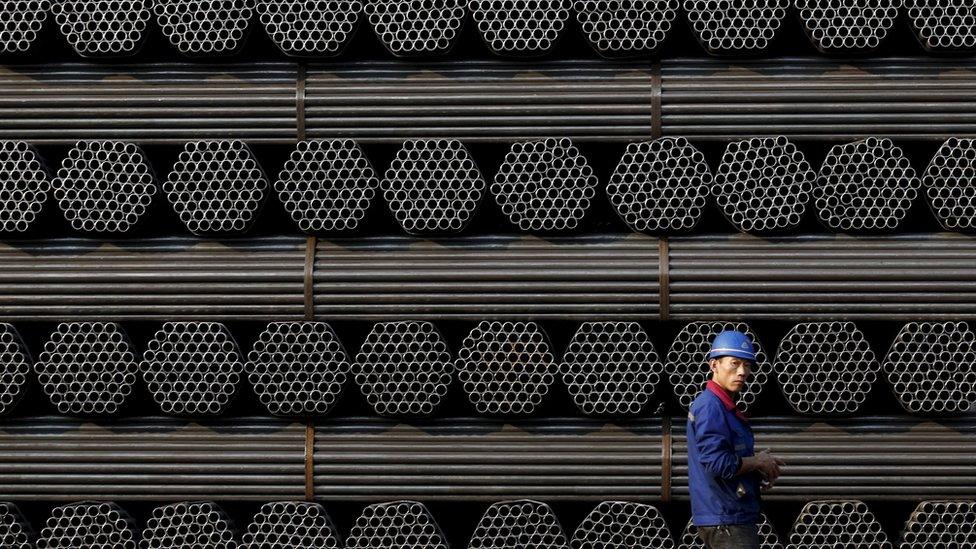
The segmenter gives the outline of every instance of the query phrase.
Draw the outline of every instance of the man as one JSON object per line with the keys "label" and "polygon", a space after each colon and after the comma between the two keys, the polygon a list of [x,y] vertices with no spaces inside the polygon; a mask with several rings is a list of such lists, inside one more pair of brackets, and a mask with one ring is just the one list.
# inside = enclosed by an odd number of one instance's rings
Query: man
{"label": "man", "polygon": [[754,346],[750,337],[740,331],[723,331],[715,337],[708,356],[711,378],[692,404],[688,415],[687,430],[689,470],[688,474],[692,508],[692,521],[707,549],[759,549],[758,524],[760,520],[760,492],[772,488],[785,462],[765,451],[755,455],[753,435],[747,417],[735,406],[735,395],[744,388],[756,359]]}

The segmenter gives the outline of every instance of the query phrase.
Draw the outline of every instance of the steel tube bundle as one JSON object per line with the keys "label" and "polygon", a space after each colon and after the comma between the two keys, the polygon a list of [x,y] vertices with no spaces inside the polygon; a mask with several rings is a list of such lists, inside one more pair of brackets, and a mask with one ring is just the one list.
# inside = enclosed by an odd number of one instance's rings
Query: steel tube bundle
{"label": "steel tube bundle", "polygon": [[892,545],[878,520],[863,501],[856,500],[826,500],[807,503],[797,517],[789,533],[788,540],[790,548],[829,549],[841,546],[864,546],[882,549],[892,549]]}
{"label": "steel tube bundle", "polygon": [[[814,236],[756,238],[744,235],[670,238],[670,317],[692,320],[702,316],[743,318],[864,319],[904,320],[970,318],[976,311],[975,289],[976,264],[970,254],[976,252],[976,240],[959,235],[933,234],[882,237]],[[722,261],[715,261],[709,254],[718,249],[722,250]]]}
{"label": "steel tube bundle", "polygon": [[506,549],[512,547],[535,547],[539,549],[569,549],[568,540],[561,524],[550,506],[543,502],[526,499],[518,499],[494,503],[485,511],[475,529],[468,544],[468,549]]}
{"label": "steel tube bundle", "polygon": [[36,144],[50,143],[71,144],[77,140],[106,139],[124,140],[147,144],[165,143],[181,144],[194,139],[245,139],[251,142],[294,142],[296,134],[296,65],[283,63],[224,65],[196,65],[184,63],[169,63],[109,66],[79,63],[24,66],[6,66],[0,81],[0,138],[24,140]]}
{"label": "steel tube bundle", "polygon": [[663,135],[680,135],[692,140],[730,140],[761,135],[782,135],[790,139],[835,141],[858,139],[881,135],[894,139],[942,139],[976,134],[973,97],[976,87],[976,65],[965,59],[882,58],[852,62],[809,58],[782,58],[771,60],[741,60],[673,59],[662,63],[661,123]]}
{"label": "steel tube bundle", "polygon": [[253,238],[245,241],[205,241],[189,238],[164,238],[111,243],[77,239],[50,240],[37,242],[10,242],[0,245],[0,292],[3,296],[0,313],[6,320],[166,320],[176,317],[182,320],[225,319],[301,319],[303,314],[303,268],[305,257],[305,238]]}
{"label": "steel tube bundle", "polygon": [[[976,135],[972,96],[976,88],[976,66],[971,61],[916,58],[885,58],[848,64],[829,59],[787,58],[758,61],[725,61],[696,58],[678,58],[661,63],[659,85],[653,69],[639,63],[568,60],[529,64],[506,61],[437,62],[422,69],[389,62],[354,62],[341,66],[311,65],[301,83],[296,63],[207,66],[175,63],[106,67],[82,63],[9,67],[0,80],[0,137],[39,143],[71,143],[79,139],[118,139],[141,143],[182,143],[194,139],[245,139],[252,143],[295,142],[302,126],[308,138],[354,138],[361,142],[399,143],[410,138],[452,138],[467,142],[504,142],[560,136],[581,142],[636,141],[654,138],[657,124],[662,135],[683,136],[691,140],[731,140],[778,134],[789,139],[840,141],[882,135],[894,139],[941,139]],[[301,104],[305,119],[296,120]]]}
{"label": "steel tube bundle", "polygon": [[464,318],[476,320],[493,317],[508,319],[525,318],[630,319],[654,317],[659,313],[658,240],[640,235],[551,238],[487,236],[434,241],[392,237],[319,241],[313,270],[315,315],[320,318],[374,319],[379,320]]}
{"label": "steel tube bundle", "polygon": [[409,547],[416,549],[448,549],[447,540],[435,519],[423,503],[406,500],[378,503],[366,506],[357,518],[344,544],[347,549],[396,549],[404,544],[399,540],[409,540]]}
{"label": "steel tube bundle", "polygon": [[[144,418],[101,424],[49,417],[9,420],[0,432],[0,492],[13,501],[98,499],[172,501],[182,498],[278,500],[304,496],[306,451],[310,451],[314,497],[329,501],[380,501],[406,498],[427,501],[497,501],[513,497],[529,497],[545,501],[660,500],[669,484],[672,499],[687,500],[687,450],[683,415],[670,419],[670,435],[666,436],[659,418],[614,422],[558,417],[512,421],[476,418],[454,418],[402,421],[372,417],[336,417],[316,422],[312,446],[306,448],[306,425],[252,417],[200,424],[162,418]],[[765,497],[771,500],[807,501],[818,498],[854,498],[866,500],[976,498],[972,479],[976,472],[971,456],[976,449],[976,424],[972,418],[931,421],[892,415],[821,421],[790,417],[753,418],[757,448],[770,448],[787,461],[790,470]]]}
{"label": "steel tube bundle", "polygon": [[159,417],[142,418],[97,424],[57,417],[40,417],[6,421],[0,430],[0,492],[8,499],[21,501],[42,499],[46,501],[105,500],[158,500],[199,499],[250,500],[299,499],[304,496],[305,426],[263,418],[242,418],[203,425]]}
{"label": "steel tube bundle", "polygon": [[618,425],[583,419],[553,418],[506,423],[498,420],[465,418],[423,421],[409,424],[375,418],[346,418],[317,423],[315,435],[314,472],[315,496],[332,501],[362,501],[407,498],[411,499],[496,501],[508,497],[533,497],[544,501],[622,499],[653,500],[661,496],[661,421],[652,418]]}
{"label": "steel tube bundle", "polygon": [[253,549],[264,547],[283,547],[337,549],[343,547],[340,537],[328,512],[319,504],[307,502],[293,502],[284,501],[264,504],[249,525],[242,537],[242,547]]}
{"label": "steel tube bundle", "polygon": [[115,547],[119,549],[137,549],[139,540],[135,522],[129,514],[115,503],[103,502],[83,502],[61,506],[52,510],[38,539],[38,547],[44,549],[57,549],[75,547]]}
{"label": "steel tube bundle", "polygon": [[122,327],[115,323],[61,323],[47,340],[35,368],[36,373],[46,395],[61,414],[74,415],[110,415],[118,412],[131,394],[137,379],[139,367],[127,336]]}
{"label": "steel tube bundle", "polygon": [[458,140],[411,140],[404,143],[393,160],[380,187],[388,207],[398,223],[407,234],[444,233],[456,233],[462,231],[478,208],[486,191],[486,182],[466,147]]}
{"label": "steel tube bundle", "polygon": [[976,501],[945,500],[941,501],[925,501],[919,503],[906,522],[902,535],[901,549],[918,549],[956,543],[963,545],[971,545],[976,543]]}
{"label": "steel tube bundle", "polygon": [[355,380],[363,396],[378,415],[400,416],[405,415],[432,415],[447,394],[453,378],[454,365],[446,343],[434,325],[429,322],[403,321],[375,324],[363,343],[352,368],[355,375]]}
{"label": "steel tube bundle", "polygon": [[[976,423],[969,419],[931,421],[894,417],[875,417],[822,421],[791,417],[756,418],[752,422],[757,449],[769,448],[788,463],[788,473],[781,476],[774,489],[763,495],[766,500],[807,500],[815,498],[855,498],[869,500],[919,500],[927,498],[971,498],[976,496],[976,486],[972,483],[976,470],[972,455],[976,448]],[[672,483],[674,496],[679,499],[688,499],[687,472],[687,444],[684,421],[676,421],[672,426]]]}
{"label": "steel tube bundle", "polygon": [[349,63],[339,67],[309,66],[305,94],[306,131],[309,138],[353,138],[362,143],[375,142],[397,143],[409,138],[454,138],[466,142],[502,142],[555,136],[587,141],[629,141],[648,138],[652,135],[653,97],[651,72],[645,64],[610,64],[588,61],[553,62],[529,64],[494,61],[466,61],[462,63],[428,63],[423,70],[392,63]]}
{"label": "steel tube bundle", "polygon": [[[631,234],[541,238],[526,236],[488,236],[427,240],[404,237],[367,237],[318,241],[309,278],[317,318],[370,320],[507,319],[548,318],[593,321],[659,318],[662,267],[667,267],[670,318],[693,320],[705,315],[715,318],[966,320],[976,312],[973,283],[976,241],[961,235],[935,234],[878,237],[812,236],[755,238],[744,234],[669,238],[667,264],[659,262],[660,240],[649,236]],[[299,320],[304,317],[306,240],[287,236],[218,241],[170,237],[103,244],[77,239],[11,242],[0,246],[0,290],[6,295],[0,313],[8,320],[186,320]],[[706,256],[719,246],[728,262],[716,262]]]}

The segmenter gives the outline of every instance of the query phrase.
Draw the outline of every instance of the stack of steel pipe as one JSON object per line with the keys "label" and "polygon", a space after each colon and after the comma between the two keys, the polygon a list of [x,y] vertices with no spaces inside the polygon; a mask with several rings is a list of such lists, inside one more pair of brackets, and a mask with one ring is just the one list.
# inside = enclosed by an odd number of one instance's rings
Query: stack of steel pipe
{"label": "stack of steel pipe", "polygon": [[576,229],[586,214],[596,193],[597,179],[591,166],[570,139],[550,139],[539,141],[516,143],[510,149],[499,169],[490,188],[501,211],[522,231],[543,232],[566,231]]}
{"label": "stack of steel pipe", "polygon": [[104,502],[84,502],[61,506],[53,509],[38,537],[37,544],[38,549],[66,549],[76,547],[84,547],[94,549],[137,549],[139,538],[134,520],[126,511],[114,503]]}
{"label": "stack of steel pipe", "polygon": [[255,7],[261,22],[270,38],[284,54],[296,56],[334,56],[342,52],[359,25],[363,8],[363,0],[257,0]]}
{"label": "stack of steel pipe", "polygon": [[649,2],[642,0],[575,0],[574,5],[581,31],[593,48],[604,56],[624,56],[645,55],[658,50],[670,32],[681,4],[678,0],[664,0]]}
{"label": "stack of steel pipe", "polygon": [[901,4],[901,0],[872,0],[856,2],[839,2],[828,0],[795,0],[795,8],[807,34],[814,45],[820,50],[826,52],[846,52],[871,50],[877,48],[885,38],[895,23]]}
{"label": "stack of steel pipe", "polygon": [[651,70],[644,64],[609,64],[591,61],[556,61],[532,64],[497,61],[466,61],[462,63],[441,62],[425,64],[424,70],[386,62],[353,62],[339,66],[309,66],[305,91],[305,126],[309,138],[353,138],[362,143],[375,142],[399,143],[410,138],[454,138],[466,142],[510,142],[522,139],[541,139],[556,136],[588,141],[630,141],[650,138],[652,134],[653,96]]}
{"label": "stack of steel pipe", "polygon": [[223,324],[210,322],[166,322],[147,345],[143,357],[142,370],[143,378],[155,401],[165,414],[195,416],[218,415],[224,412],[236,396],[243,369],[241,353],[235,340]]}
{"label": "stack of steel pipe", "polygon": [[280,172],[275,184],[279,200],[301,231],[308,233],[334,233],[354,230],[360,227],[377,192],[379,181],[369,160],[354,140],[310,140],[299,142]]}
{"label": "stack of steel pipe", "polygon": [[525,547],[535,549],[569,549],[568,539],[556,515],[546,503],[527,499],[520,499],[493,503],[483,514],[474,531],[468,544],[468,549],[503,549],[511,547]]}
{"label": "stack of steel pipe", "polygon": [[249,353],[246,368],[251,388],[270,414],[284,416],[324,415],[330,412],[343,395],[347,379],[351,377],[349,360],[344,347],[331,327],[324,322],[275,322],[270,324],[258,336]]}
{"label": "stack of steel pipe", "polygon": [[953,231],[968,232],[976,228],[976,187],[973,183],[976,178],[976,140],[951,138],[946,140],[933,157],[923,175],[923,185],[927,192],[930,208],[944,230]]}
{"label": "stack of steel pipe", "polygon": [[485,43],[492,52],[502,55],[511,55],[534,56],[545,54],[553,48],[563,32],[569,19],[573,0],[469,0],[468,6],[473,20]]}
{"label": "stack of steel pipe", "polygon": [[375,324],[363,343],[353,366],[356,382],[365,398],[379,416],[428,416],[433,414],[443,401],[453,380],[455,367],[443,337],[430,322],[402,321]]}
{"label": "stack of steel pipe", "polygon": [[78,142],[65,157],[53,183],[53,193],[61,210],[73,229],[86,232],[123,233],[132,230],[143,217],[153,200],[157,190],[154,173],[142,149],[131,143],[112,141]]}
{"label": "stack of steel pipe", "polygon": [[313,272],[315,317],[378,320],[467,318],[478,321],[491,316],[508,319],[551,318],[590,320],[622,320],[654,317],[659,314],[659,241],[639,235],[546,238],[497,236],[473,237],[434,241],[392,237],[318,241]]}
{"label": "stack of steel pipe", "polygon": [[0,543],[3,547],[13,549],[33,549],[33,531],[29,523],[24,517],[18,507],[12,503],[2,502],[0,505]]}
{"label": "stack of steel pipe", "polygon": [[586,516],[573,533],[571,543],[572,549],[609,549],[618,545],[623,540],[635,547],[650,547],[664,549],[673,549],[674,545],[671,532],[664,518],[658,509],[651,505],[622,501],[605,501],[600,503]]}
{"label": "stack of steel pipe", "polygon": [[334,501],[371,501],[402,498],[433,500],[495,501],[513,496],[537,498],[544,501],[589,501],[606,499],[651,500],[661,498],[661,421],[647,418],[619,425],[584,419],[550,418],[512,422],[471,418],[440,419],[403,423],[375,418],[348,418],[320,421],[315,427],[314,482],[316,495]]}
{"label": "stack of steel pipe", "polygon": [[[423,502],[405,499],[368,504],[354,519],[344,544],[325,506],[312,502],[278,501],[264,504],[251,519],[238,544],[236,525],[221,505],[213,501],[187,501],[155,507],[147,518],[142,533],[144,547],[189,549],[196,547],[267,549],[325,548],[396,549],[406,546],[433,549],[447,549],[449,540],[438,524],[446,518],[440,511],[434,515]],[[635,502],[606,500],[597,504],[570,536],[551,507],[543,502],[525,498],[495,502],[486,508],[463,545],[469,549],[501,547],[600,549],[619,547],[624,539],[628,546],[670,549],[704,549],[697,527],[689,521],[676,541],[661,511],[654,506]],[[909,515],[899,535],[890,537],[870,507],[859,499],[818,499],[803,505],[783,539],[789,548],[889,547],[897,536],[901,549],[932,547],[970,547],[976,535],[973,519],[976,501],[957,499],[921,501]],[[52,509],[36,546],[45,548],[78,547],[129,549],[135,547],[139,536],[131,516],[115,502],[77,502]],[[0,503],[0,537],[6,549],[32,548],[30,524],[13,503]],[[768,515],[761,512],[758,528],[761,549],[783,549],[784,545]]]}
{"label": "stack of steel pipe", "polygon": [[783,232],[800,224],[815,178],[814,172],[800,150],[783,136],[771,138],[755,138],[731,143],[727,146],[716,174],[712,189],[716,202],[730,222],[742,232]]}
{"label": "stack of steel pipe", "polygon": [[174,209],[189,231],[197,235],[244,232],[253,225],[267,197],[269,184],[263,170],[246,144],[241,141],[204,141],[187,143],[163,186],[163,190]]}
{"label": "stack of steel pipe", "polygon": [[[539,56],[555,51],[574,15],[586,40],[595,51],[607,57],[645,55],[656,52],[669,36],[681,7],[703,50],[714,55],[741,55],[767,51],[778,38],[791,7],[814,47],[825,53],[860,53],[877,49],[897,22],[902,1],[772,0],[713,2],[702,0],[507,0],[438,0],[434,1],[352,0],[226,0],[177,2],[173,0],[69,1],[21,0],[6,8],[2,15],[5,31],[0,40],[0,52],[20,54],[30,49],[40,34],[50,11],[62,36],[79,56],[104,58],[134,56],[154,31],[147,27],[152,20],[178,53],[185,56],[217,56],[238,53],[247,39],[255,11],[269,39],[286,55],[327,57],[341,55],[366,20],[378,39],[393,56],[439,55],[451,51],[470,12],[475,28],[489,51],[501,56]],[[923,49],[935,52],[969,52],[976,47],[972,6],[964,0],[906,0],[906,17]]]}
{"label": "stack of steel pipe", "polygon": [[820,168],[819,178],[812,192],[813,201],[821,222],[826,226],[834,230],[854,232],[873,231],[891,231],[899,227],[916,197],[921,183],[902,149],[896,146],[888,139],[870,138],[856,142],[832,147]]}
{"label": "stack of steel pipe", "polygon": [[905,0],[904,5],[906,14],[919,40],[926,49],[939,52],[971,50],[976,47],[976,27],[973,23],[973,6],[963,0]]}
{"label": "stack of steel pipe", "polygon": [[833,322],[802,323],[795,326],[785,335],[778,346],[774,367],[781,390],[792,408],[799,414],[832,415],[852,415],[860,410],[877,378],[880,368],[874,354],[864,335],[853,322]]}
{"label": "stack of steel pipe", "polygon": [[9,233],[23,233],[33,226],[45,204],[51,187],[48,170],[43,160],[32,146],[22,141],[0,141],[0,232]]}
{"label": "stack of steel pipe", "polygon": [[148,23],[151,17],[152,2],[145,0],[121,0],[117,1],[99,0],[62,0],[51,3],[51,10],[59,30],[69,44],[79,55],[89,57],[114,57],[132,55],[140,48],[148,33]]}
{"label": "stack of steel pipe", "polygon": [[[503,142],[559,136],[581,141],[638,141],[653,138],[658,122],[662,134],[698,140],[733,140],[773,134],[793,139],[828,141],[862,139],[882,134],[893,139],[939,139],[976,134],[976,123],[966,115],[976,83],[971,61],[915,58],[880,58],[847,64],[828,59],[796,58],[732,61],[678,58],[662,62],[659,87],[653,69],[638,63],[561,60],[532,64],[498,61],[435,62],[423,69],[387,62],[353,62],[339,66],[311,65],[299,93],[298,67],[292,63],[207,66],[175,63],[109,67],[87,64],[12,66],[0,79],[2,124],[0,138],[28,140],[33,143],[72,143],[79,139],[126,139],[144,144],[185,142],[194,139],[246,139],[252,143],[294,142],[302,125],[308,137],[395,143],[411,138],[458,139],[467,142]],[[305,116],[299,125],[299,103]]]}
{"label": "stack of steel pipe", "polygon": [[436,521],[424,504],[416,501],[402,500],[375,504],[366,506],[357,518],[345,542],[345,547],[349,549],[397,549],[403,547],[408,539],[409,546],[419,549],[448,549],[447,540]]}
{"label": "stack of steel pipe", "polygon": [[19,501],[51,501],[66,502],[82,500],[171,501],[182,499],[211,498],[226,500],[268,500],[305,497],[305,425],[288,423],[266,418],[238,418],[225,422],[217,421],[202,425],[160,417],[118,420],[104,425],[57,417],[34,417],[5,421],[0,431],[0,483],[5,499]]}
{"label": "stack of steel pipe", "polygon": [[[594,501],[613,499],[650,502],[661,499],[668,484],[672,499],[688,500],[686,423],[681,416],[670,419],[671,436],[665,438],[661,420],[646,418],[617,422],[559,417],[507,421],[473,418],[446,418],[402,422],[374,417],[346,417],[321,420],[314,425],[314,442],[306,463],[306,425],[247,417],[201,425],[162,418],[144,418],[100,424],[45,417],[7,421],[0,433],[0,482],[6,498],[13,501],[103,499],[164,501],[203,497],[222,500],[266,500],[302,497],[306,492],[305,466],[314,466],[314,496],[335,502],[372,501],[406,498],[428,501],[496,501],[513,496],[552,501]],[[879,416],[824,421],[791,417],[753,418],[757,448],[770,448],[790,464],[790,469],[764,497],[771,501],[808,501],[815,498],[852,497],[867,500],[976,498],[971,455],[976,444],[976,426],[972,418],[929,420]]]}
{"label": "stack of steel pipe", "polygon": [[[670,317],[692,320],[708,315],[719,318],[797,318],[821,320],[848,319],[910,320],[931,319],[966,319],[976,313],[976,305],[971,280],[976,273],[970,256],[976,249],[976,240],[959,235],[935,234],[880,237],[817,236],[755,238],[747,235],[686,237],[671,238],[669,246]],[[717,248],[722,250],[722,261],[716,261],[711,255]]]}
{"label": "stack of steel pipe", "polygon": [[0,305],[0,315],[9,320],[168,320],[175,317],[185,320],[232,320],[236,319],[297,320],[303,317],[303,267],[305,260],[305,238],[275,237],[223,242],[172,237],[155,239],[108,242],[74,239],[6,243],[0,247],[0,288],[7,296]]}
{"label": "stack of steel pipe", "polygon": [[664,399],[664,395],[654,395],[664,373],[664,367],[650,338],[637,322],[584,322],[573,336],[566,349],[561,366],[562,380],[578,409],[587,415],[602,416],[634,416],[651,411],[652,398]]}
{"label": "stack of steel pipe", "polygon": [[303,548],[340,549],[343,545],[332,519],[325,509],[319,504],[307,502],[293,502],[284,501],[264,504],[248,526],[242,537],[241,547],[248,549],[276,549]]}
{"label": "stack of steel pipe", "polygon": [[386,202],[395,219],[408,234],[441,233],[460,232],[470,222],[486,191],[486,184],[477,165],[464,145],[458,140],[411,140],[405,142],[392,162],[381,185]]}
{"label": "stack of steel pipe", "polygon": [[[196,56],[205,55],[209,56],[233,54],[242,47],[247,38],[254,9],[254,0],[154,0],[153,7],[157,22],[165,37],[184,55]],[[187,13],[192,13],[194,17],[187,17]]]}
{"label": "stack of steel pipe", "polygon": [[[507,317],[561,318],[594,321],[659,317],[659,240],[634,234],[550,238],[487,236],[430,241],[396,237],[372,237],[318,241],[311,277],[315,314],[323,318],[380,320]],[[671,317],[694,321],[702,315],[745,318],[950,320],[973,314],[972,289],[967,284],[975,246],[968,237],[937,234],[881,237],[814,236],[756,238],[743,235],[729,236],[675,237],[669,240],[668,273]],[[61,320],[166,320],[175,314],[186,320],[300,320],[304,314],[305,238],[277,237],[220,242],[178,238],[147,239],[107,244],[71,239],[12,243],[2,248],[2,285],[11,296],[0,307],[0,312],[9,320]],[[716,262],[707,256],[718,245],[738,261]]]}
{"label": "stack of steel pipe", "polygon": [[878,520],[861,500],[823,500],[811,502],[805,505],[796,519],[788,535],[787,549],[832,549],[839,545],[857,547],[864,546],[879,549],[892,549],[892,545]]}
{"label": "stack of steel pipe", "polygon": [[6,3],[3,10],[0,10],[0,25],[3,29],[0,33],[0,54],[20,54],[28,51],[40,36],[47,20],[51,4],[50,0],[19,0]]}
{"label": "stack of steel pipe", "polygon": [[607,184],[606,193],[617,213],[633,231],[655,233],[686,232],[695,227],[702,216],[713,180],[712,173],[703,154],[684,138],[676,137],[628,144],[625,152]]}
{"label": "stack of steel pipe", "polygon": [[412,56],[443,54],[452,49],[466,18],[467,0],[410,1],[392,0],[367,0],[364,4],[364,11],[376,35],[392,55],[405,57]]}
{"label": "stack of steel pipe", "polygon": [[[162,143],[182,144],[195,139],[246,139],[252,142],[294,142],[296,134],[296,65],[283,63],[208,65],[169,63],[129,65],[101,65],[77,63],[6,67],[0,80],[0,138],[25,140],[33,144],[56,143],[73,145],[75,141],[105,139],[133,141],[143,145]],[[99,3],[79,0],[80,4]]]}
{"label": "stack of steel pipe", "polygon": [[772,0],[715,2],[706,0],[684,0],[684,9],[687,14],[690,25],[702,46],[711,53],[722,54],[741,52],[754,52],[766,49],[775,37],[785,17],[791,0]]}
{"label": "stack of steel pipe", "polygon": [[24,395],[31,370],[31,356],[18,331],[12,324],[0,323],[0,364],[2,364],[2,373],[0,373],[0,416],[6,415],[17,406]]}
{"label": "stack of steel pipe", "polygon": [[884,360],[883,369],[895,395],[905,410],[915,414],[955,414],[971,412],[976,405],[976,370],[970,367],[976,360],[976,335],[965,322],[910,322],[899,331]]}
{"label": "stack of steel pipe", "polygon": [[782,135],[791,139],[825,141],[851,140],[883,135],[893,139],[942,139],[976,134],[976,119],[969,115],[976,86],[976,65],[964,59],[884,58],[846,62],[828,59],[796,58],[733,61],[678,58],[662,61],[661,124],[663,135],[680,135],[692,140],[731,140],[761,135]]}
{"label": "stack of steel pipe", "polygon": [[[788,473],[779,478],[774,488],[762,496],[767,500],[806,500],[831,497],[853,497],[869,500],[915,500],[927,498],[975,497],[976,489],[972,482],[976,469],[971,457],[976,441],[976,424],[970,419],[931,421],[898,417],[870,417],[824,420],[789,417],[764,417],[751,420],[758,448],[769,448],[789,464]],[[689,497],[687,479],[687,441],[684,421],[675,421],[672,427],[672,490],[675,498],[685,500]]]}
{"label": "stack of steel pipe", "polygon": [[115,323],[60,323],[47,341],[34,369],[45,393],[61,414],[76,415],[111,415],[117,413],[130,396],[137,379],[139,368],[125,332]]}
{"label": "stack of steel pipe", "polygon": [[550,349],[548,337],[539,325],[534,322],[516,322],[482,321],[465,337],[458,355],[457,366],[457,375],[468,398],[479,414],[492,415],[531,415],[540,407],[557,377],[559,367]]}
{"label": "stack of steel pipe", "polygon": [[142,535],[144,547],[159,548],[188,549],[202,547],[217,549],[237,549],[235,525],[220,506],[210,501],[192,501],[158,507],[153,510]]}
{"label": "stack of steel pipe", "polygon": [[956,545],[961,547],[976,545],[976,501],[948,500],[920,502],[910,515],[902,532],[900,549],[920,549],[926,547],[932,547]]}

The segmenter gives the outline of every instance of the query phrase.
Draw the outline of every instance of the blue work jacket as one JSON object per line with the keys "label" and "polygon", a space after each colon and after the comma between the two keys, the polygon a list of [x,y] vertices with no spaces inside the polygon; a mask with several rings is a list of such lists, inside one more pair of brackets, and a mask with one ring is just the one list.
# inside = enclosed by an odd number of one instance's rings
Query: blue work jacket
{"label": "blue work jacket", "polygon": [[692,508],[692,521],[697,526],[707,526],[745,524],[757,524],[760,520],[760,473],[755,471],[741,475],[736,475],[741,465],[741,457],[754,456],[754,438],[747,420],[740,419],[730,398],[724,401],[712,390],[706,389],[700,393],[690,407],[687,423],[688,467],[688,478]]}

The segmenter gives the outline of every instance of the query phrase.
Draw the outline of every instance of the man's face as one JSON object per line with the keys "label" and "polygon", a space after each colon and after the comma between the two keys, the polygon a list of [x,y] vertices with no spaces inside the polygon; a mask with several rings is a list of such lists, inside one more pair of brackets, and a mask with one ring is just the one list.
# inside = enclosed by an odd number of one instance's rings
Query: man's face
{"label": "man's face", "polygon": [[709,364],[712,374],[712,380],[729,392],[736,393],[743,389],[751,373],[752,364],[751,361],[735,357],[726,356],[710,360]]}

